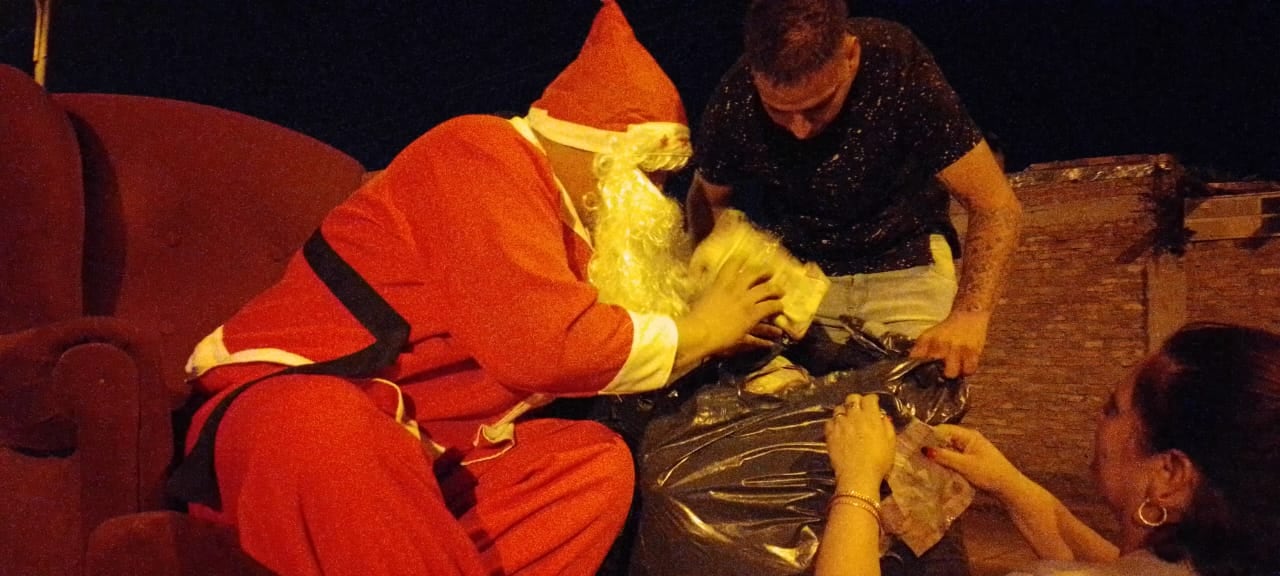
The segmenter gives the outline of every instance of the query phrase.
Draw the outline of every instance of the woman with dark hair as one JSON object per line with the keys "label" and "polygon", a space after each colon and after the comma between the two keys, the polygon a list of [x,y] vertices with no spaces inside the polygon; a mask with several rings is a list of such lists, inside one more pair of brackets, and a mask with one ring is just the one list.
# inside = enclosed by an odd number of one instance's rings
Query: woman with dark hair
{"label": "woman with dark hair", "polygon": [[[1057,498],[1018,471],[991,443],[975,430],[946,424],[935,428],[952,448],[928,450],[929,458],[958,472],[978,488],[993,493],[1007,509],[1016,526],[1041,559],[1034,574],[1229,575],[1280,575],[1280,335],[1257,329],[1221,324],[1192,324],[1179,330],[1114,389],[1099,418],[1092,469],[1103,497],[1120,522],[1119,541],[1113,544],[1075,518]],[[866,471],[888,471],[884,463],[885,431],[874,411],[841,408],[828,426],[828,442],[838,482],[843,474],[867,485]],[[836,544],[874,534],[873,514],[853,514],[852,506],[834,506],[818,564],[818,576],[849,574],[848,547]],[[877,574],[862,568],[857,574]]]}

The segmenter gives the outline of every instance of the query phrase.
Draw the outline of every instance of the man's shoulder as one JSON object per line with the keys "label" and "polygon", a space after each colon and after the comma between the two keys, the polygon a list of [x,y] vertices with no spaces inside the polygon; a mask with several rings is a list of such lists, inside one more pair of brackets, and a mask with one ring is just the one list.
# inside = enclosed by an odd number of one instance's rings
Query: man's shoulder
{"label": "man's shoulder", "polygon": [[857,17],[849,19],[849,29],[851,33],[860,37],[865,37],[879,41],[890,42],[914,42],[918,41],[914,32],[906,25],[896,21],[873,17]]}
{"label": "man's shoulder", "polygon": [[471,114],[451,118],[430,129],[423,137],[426,138],[471,141],[502,140],[518,140],[523,139],[508,119],[495,115]]}
{"label": "man's shoulder", "polygon": [[749,68],[745,56],[740,56],[724,73],[710,97],[708,109],[712,106],[729,102],[739,102],[754,96],[755,90],[751,80]]}
{"label": "man's shoulder", "polygon": [[392,165],[412,165],[420,167],[461,162],[465,161],[478,165],[485,164],[510,169],[519,163],[526,163],[536,152],[534,145],[524,138],[508,119],[492,115],[464,115],[449,119],[431,128],[408,145],[393,159]]}
{"label": "man's shoulder", "polygon": [[891,20],[869,17],[849,19],[849,31],[861,41],[865,56],[908,59],[920,49],[922,43],[912,30],[905,25]]}
{"label": "man's shoulder", "polygon": [[505,155],[501,151],[518,149],[530,145],[508,119],[494,115],[475,114],[454,117],[444,121],[428,130],[405,148],[398,156],[416,158],[421,161],[433,158],[452,157],[459,154],[472,154],[477,150],[485,150],[499,156]]}

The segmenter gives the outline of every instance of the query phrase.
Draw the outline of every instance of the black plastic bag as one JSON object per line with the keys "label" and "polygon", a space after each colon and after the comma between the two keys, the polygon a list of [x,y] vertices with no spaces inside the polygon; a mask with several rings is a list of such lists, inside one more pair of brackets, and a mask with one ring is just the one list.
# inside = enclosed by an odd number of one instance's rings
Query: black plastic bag
{"label": "black plastic bag", "polygon": [[943,379],[939,365],[906,359],[910,341],[893,337],[878,339],[852,328],[850,342],[838,346],[818,335],[786,350],[786,355],[801,366],[835,370],[811,379],[811,384],[776,397],[740,392],[741,371],[721,370],[715,382],[695,390],[672,411],[655,415],[645,428],[638,454],[638,487],[642,510],[629,573],[651,576],[782,575],[806,573],[815,557],[834,480],[825,446],[823,425],[848,393],[882,393],[890,402],[881,401],[899,423],[913,416],[929,424],[958,421],[967,406],[967,388],[963,381]]}

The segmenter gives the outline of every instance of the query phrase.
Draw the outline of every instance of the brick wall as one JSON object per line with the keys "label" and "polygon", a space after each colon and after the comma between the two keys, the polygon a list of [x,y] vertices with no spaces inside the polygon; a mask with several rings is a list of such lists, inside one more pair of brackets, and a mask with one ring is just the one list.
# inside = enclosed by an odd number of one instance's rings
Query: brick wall
{"label": "brick wall", "polygon": [[1255,326],[1280,332],[1280,237],[1193,242],[1189,247],[1184,262],[1188,285],[1187,319],[1222,321]]}
{"label": "brick wall", "polygon": [[983,430],[1023,471],[1055,493],[1088,522],[1106,532],[1114,531],[1114,522],[1095,491],[1089,470],[1096,417],[1116,380],[1124,377],[1167,333],[1187,319],[1217,319],[1280,328],[1280,237],[1190,243],[1184,257],[1156,256],[1152,239],[1160,237],[1152,198],[1185,192],[1183,172],[1171,156],[1108,157],[1039,165],[1010,177],[1025,210],[1024,229],[1008,283],[992,323],[987,349],[980,372],[971,378],[971,411],[965,423]]}
{"label": "brick wall", "polygon": [[1186,200],[1186,225],[1194,231],[1184,262],[1187,290],[1187,318],[1191,320],[1212,320],[1238,323],[1280,331],[1280,183],[1266,182],[1215,183],[1209,186],[1212,196]]}

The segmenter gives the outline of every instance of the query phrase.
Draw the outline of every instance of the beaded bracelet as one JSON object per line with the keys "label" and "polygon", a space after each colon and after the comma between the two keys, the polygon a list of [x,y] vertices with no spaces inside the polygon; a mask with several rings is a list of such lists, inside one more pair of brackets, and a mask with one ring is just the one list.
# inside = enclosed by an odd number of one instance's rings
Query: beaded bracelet
{"label": "beaded bracelet", "polygon": [[856,499],[865,503],[874,509],[878,514],[880,510],[880,502],[878,498],[873,499],[872,497],[866,495],[853,490],[838,491],[832,498],[849,497]]}
{"label": "beaded bracelet", "polygon": [[871,515],[877,525],[878,531],[882,536],[884,533],[884,528],[878,511],[863,500],[854,498],[848,495],[836,495],[831,500],[828,506],[828,515],[836,504],[844,503],[865,511]]}

